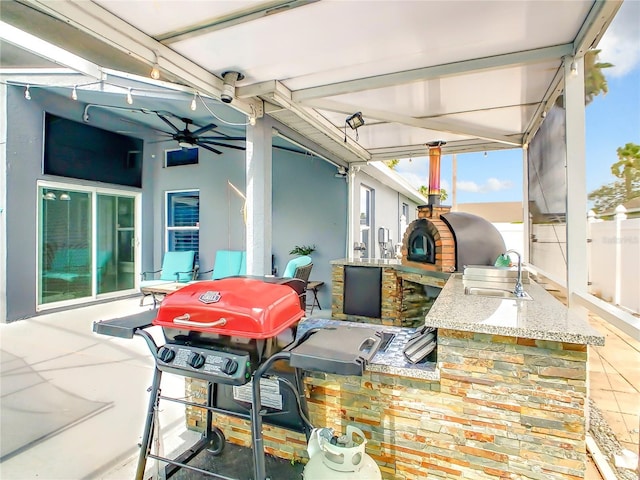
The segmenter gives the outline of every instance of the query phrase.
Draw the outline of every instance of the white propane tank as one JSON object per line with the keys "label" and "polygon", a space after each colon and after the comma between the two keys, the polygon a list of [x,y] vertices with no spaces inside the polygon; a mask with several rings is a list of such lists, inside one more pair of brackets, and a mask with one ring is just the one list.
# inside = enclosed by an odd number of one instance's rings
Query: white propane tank
{"label": "white propane tank", "polygon": [[308,452],[310,459],[304,469],[303,476],[304,480],[382,480],[381,472],[377,464],[365,451],[366,439],[362,431],[356,427],[349,425],[345,436],[339,438],[336,444],[330,443],[334,433],[329,428],[313,429],[308,444]]}

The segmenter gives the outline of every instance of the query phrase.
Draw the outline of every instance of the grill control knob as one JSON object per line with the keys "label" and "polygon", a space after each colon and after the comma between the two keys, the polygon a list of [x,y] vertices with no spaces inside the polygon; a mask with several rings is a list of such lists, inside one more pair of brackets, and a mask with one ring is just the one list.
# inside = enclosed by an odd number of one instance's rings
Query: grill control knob
{"label": "grill control knob", "polygon": [[189,357],[188,360],[189,365],[193,367],[194,369],[198,369],[202,367],[204,365],[205,361],[205,357],[201,354],[196,352],[192,352]]}
{"label": "grill control knob", "polygon": [[238,363],[234,360],[230,358],[226,358],[228,359],[225,359],[224,363],[221,369],[224,374],[230,375],[234,374],[237,371],[238,367]]}
{"label": "grill control knob", "polygon": [[158,351],[158,358],[165,363],[168,363],[172,361],[175,356],[175,351],[170,348],[163,346]]}

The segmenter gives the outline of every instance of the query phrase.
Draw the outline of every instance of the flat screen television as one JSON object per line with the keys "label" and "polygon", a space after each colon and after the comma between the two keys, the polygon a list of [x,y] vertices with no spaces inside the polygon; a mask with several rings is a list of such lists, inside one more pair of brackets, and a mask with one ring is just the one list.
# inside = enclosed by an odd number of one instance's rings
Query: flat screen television
{"label": "flat screen television", "polygon": [[143,140],[67,119],[46,112],[44,120],[44,146],[43,173],[53,175],[141,188],[142,184]]}

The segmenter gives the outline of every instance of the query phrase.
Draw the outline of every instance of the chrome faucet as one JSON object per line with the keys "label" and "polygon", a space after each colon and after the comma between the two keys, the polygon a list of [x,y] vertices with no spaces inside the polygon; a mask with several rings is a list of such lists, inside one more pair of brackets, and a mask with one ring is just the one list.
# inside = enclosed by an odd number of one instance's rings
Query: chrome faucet
{"label": "chrome faucet", "polygon": [[515,250],[512,249],[507,251],[504,255],[508,255],[510,253],[514,253],[517,255],[518,261],[517,280],[513,292],[516,297],[525,297],[526,295],[522,283],[522,259],[520,254]]}

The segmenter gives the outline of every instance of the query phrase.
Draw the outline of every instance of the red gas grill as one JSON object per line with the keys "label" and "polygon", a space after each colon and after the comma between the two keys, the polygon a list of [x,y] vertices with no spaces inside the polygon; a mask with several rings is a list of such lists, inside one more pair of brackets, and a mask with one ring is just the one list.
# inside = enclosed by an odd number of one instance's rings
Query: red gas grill
{"label": "red gas grill", "polygon": [[304,314],[300,307],[298,295],[287,285],[266,283],[255,279],[243,278],[229,278],[220,280],[194,283],[166,296],[152,324],[162,327],[167,343],[158,350],[157,363],[160,370],[229,385],[242,385],[248,382],[259,365],[294,341],[297,324]]}
{"label": "red gas grill", "polygon": [[[251,419],[254,468],[254,480],[266,480],[264,449],[262,433],[262,417],[269,417],[270,413],[262,404],[259,379],[272,375],[277,361],[287,362],[295,373],[292,381],[278,371],[278,381],[288,386],[288,401],[283,392],[283,403],[294,406],[289,410],[272,413],[275,419],[286,418],[294,410],[302,424],[302,431],[308,434],[312,427],[306,419],[304,395],[300,395],[301,370],[313,370],[346,375],[361,375],[367,362],[374,356],[382,340],[382,333],[368,328],[337,327],[309,330],[300,338],[296,338],[297,324],[304,314],[298,297],[305,285],[298,279],[289,279],[233,277],[220,280],[198,282],[184,287],[166,296],[159,309],[123,318],[93,323],[94,332],[128,339],[137,334],[145,339],[156,361],[156,367],[152,385],[138,463],[136,479],[143,480],[147,457],[169,463],[165,471],[167,479],[181,467],[217,478],[230,479],[192,466],[187,463],[204,449],[214,454],[221,452],[225,440],[222,431],[211,426],[213,410]],[[154,420],[161,399],[206,409],[207,413],[205,436],[195,445],[173,460],[151,454]],[[208,384],[207,404],[160,396],[161,372],[166,372],[206,380]],[[215,396],[225,389],[245,385],[253,379],[249,414],[227,409],[216,404]],[[159,348],[146,327],[161,326],[166,342]]]}

